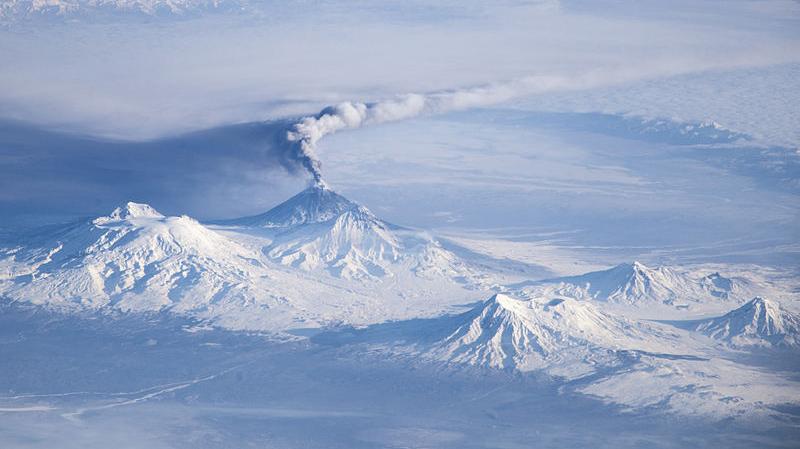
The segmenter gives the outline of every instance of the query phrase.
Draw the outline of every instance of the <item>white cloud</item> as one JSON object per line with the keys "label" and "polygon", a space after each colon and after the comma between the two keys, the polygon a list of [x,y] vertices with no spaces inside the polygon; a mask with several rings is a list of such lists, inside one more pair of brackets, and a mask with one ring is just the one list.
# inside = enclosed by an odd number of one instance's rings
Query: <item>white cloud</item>
{"label": "white cloud", "polygon": [[[785,23],[795,16],[763,13],[755,25],[742,13],[736,16],[711,14],[718,5],[647,5],[654,14],[643,17],[578,9],[569,1],[562,8],[543,8],[539,3],[470,3],[464,8],[449,3],[379,3],[315,2],[315,8],[275,5],[260,15],[220,15],[170,22],[44,24],[0,31],[0,57],[13,63],[0,65],[0,115],[83,131],[127,138],[142,138],[228,123],[312,111],[319,106],[343,101],[388,98],[402,92],[432,92],[537,74],[565,80],[591,72],[625,74],[623,80],[717,68],[767,64],[799,59],[797,33],[786,32]],[[467,107],[472,102],[482,103],[480,92],[449,98],[453,107]],[[395,117],[407,104],[385,104],[372,114]],[[669,7],[672,19],[664,20],[655,13]]]}

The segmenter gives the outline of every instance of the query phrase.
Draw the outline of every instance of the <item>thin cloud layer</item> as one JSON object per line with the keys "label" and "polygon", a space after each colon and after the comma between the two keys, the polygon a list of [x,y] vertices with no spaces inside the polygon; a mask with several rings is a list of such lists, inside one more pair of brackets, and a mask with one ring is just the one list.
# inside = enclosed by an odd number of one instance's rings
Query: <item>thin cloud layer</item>
{"label": "thin cloud layer", "polygon": [[[326,105],[361,99],[380,99],[407,92],[435,92],[540,74],[571,79],[593,70],[618,71],[622,68],[640,78],[729,67],[761,65],[798,59],[797,33],[787,32],[784,24],[795,19],[783,13],[764,14],[755,26],[744,13],[717,15],[718,4],[670,4],[671,16],[659,18],[664,5],[644,4],[633,9],[654,12],[638,18],[620,11],[584,11],[572,2],[549,8],[527,2],[457,3],[396,2],[370,4],[332,1],[314,3],[314,7],[266,5],[263,14],[214,14],[153,22],[143,21],[40,23],[21,29],[0,29],[0,56],[13,63],[0,66],[0,117],[109,137],[141,140],[229,124],[308,114]],[[709,14],[688,14],[699,9]]]}

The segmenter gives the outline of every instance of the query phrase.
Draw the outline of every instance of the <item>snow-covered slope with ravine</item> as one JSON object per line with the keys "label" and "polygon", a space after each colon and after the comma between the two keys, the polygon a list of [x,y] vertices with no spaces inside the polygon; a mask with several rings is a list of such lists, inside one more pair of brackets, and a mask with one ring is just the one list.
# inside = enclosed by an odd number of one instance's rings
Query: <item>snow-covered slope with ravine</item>
{"label": "snow-covered slope with ravine", "polygon": [[596,300],[618,305],[640,307],[667,306],[689,310],[693,304],[713,302],[718,303],[738,298],[750,292],[750,282],[742,278],[727,278],[717,272],[711,273],[687,271],[663,266],[654,269],[639,262],[619,265],[609,269],[579,275],[518,284],[510,286],[526,297],[568,297],[585,300]]}
{"label": "snow-covered slope with ravine", "polygon": [[444,365],[449,373],[463,375],[478,372],[483,376],[501,371],[521,375],[545,376],[559,385],[559,391],[588,395],[631,411],[649,410],[717,419],[748,416],[771,417],[775,407],[800,401],[798,384],[775,374],[720,358],[708,337],[660,323],[630,319],[602,310],[603,304],[566,298],[546,300],[522,300],[498,293],[465,313],[432,319],[380,324],[364,329],[346,329],[315,337],[317,342],[341,346],[342,353],[355,357],[362,362],[365,354],[392,359],[417,367],[431,364]]}
{"label": "snow-covered slope with ravine", "polygon": [[443,322],[446,332],[446,337],[419,347],[424,357],[451,363],[523,371],[545,371],[549,374],[572,379],[625,363],[633,353],[671,353],[682,334],[668,327],[651,323],[634,321],[603,312],[591,303],[571,299],[533,300],[519,300],[503,294],[496,294],[468,312]]}
{"label": "snow-covered slope with ravine", "polygon": [[62,227],[34,235],[17,247],[3,250],[0,261],[0,295],[13,299],[65,308],[87,307],[92,308],[110,307],[125,311],[154,311],[167,310],[210,318],[219,318],[229,313],[236,314],[246,310],[279,308],[269,312],[277,319],[289,306],[287,297],[292,295],[291,286],[282,286],[280,292],[270,287],[270,273],[259,260],[259,254],[205,227],[189,217],[165,217],[146,204],[126,203],[108,215]]}
{"label": "snow-covered slope with ravine", "polygon": [[[311,345],[349,328],[354,338],[340,350],[362,363],[365,356],[388,356],[394,362],[447,367],[454,370],[544,375],[564,389],[634,409],[658,407],[677,412],[718,417],[746,413],[764,415],[770,407],[799,401],[795,382],[718,357],[721,349],[708,336],[664,324],[627,318],[613,312],[609,303],[557,295],[520,299],[499,293],[462,314],[452,315],[452,306],[472,300],[474,292],[457,286],[449,276],[422,276],[414,270],[435,242],[382,222],[364,208],[324,188],[314,187],[264,215],[210,228],[188,217],[165,217],[146,204],[127,203],[104,216],[20,237],[14,247],[0,250],[0,297],[69,311],[85,309],[120,312],[170,312],[203,320],[224,328],[296,333],[297,329],[332,327],[311,340]],[[610,296],[662,293],[665,281],[650,272],[673,273],[637,267],[638,275],[607,278],[616,281],[594,287]],[[797,334],[797,319],[753,301],[759,311],[748,318],[760,335],[767,332],[784,342]],[[688,276],[695,287],[719,300],[726,295],[709,293],[715,289],[732,292],[736,283],[716,275]],[[269,252],[282,245],[307,258],[318,255],[319,266],[300,266]],[[358,283],[344,277],[365,274],[355,268],[383,264],[380,271],[365,272],[382,282]],[[435,269],[456,270],[458,261],[429,259],[425,262]],[[665,276],[673,292],[677,285],[687,291],[682,275]],[[747,324],[723,325],[725,329],[750,329]],[[703,333],[719,338],[710,325]],[[320,277],[319,269],[336,276]],[[611,288],[622,279],[625,288]],[[325,253],[342,257],[325,260]]]}
{"label": "snow-covered slope with ravine", "polygon": [[[167,311],[206,320],[225,328],[283,332],[296,328],[315,328],[331,323],[369,324],[386,320],[439,314],[455,304],[463,303],[472,290],[453,280],[457,261],[437,258],[448,253],[439,252],[435,244],[413,253],[414,257],[398,256],[399,265],[390,265],[401,273],[388,282],[360,284],[346,277],[361,275],[374,267],[369,258],[379,263],[389,263],[386,254],[370,250],[366,239],[373,238],[377,245],[387,244],[380,233],[388,228],[370,214],[365,219],[360,208],[350,209],[332,219],[332,223],[358,221],[353,228],[322,246],[329,248],[342,242],[348,249],[337,265],[326,266],[340,276],[320,277],[321,273],[286,262],[285,257],[272,259],[262,249],[273,240],[243,232],[262,228],[212,229],[188,217],[166,217],[144,204],[126,203],[108,215],[60,226],[37,230],[27,236],[18,236],[10,247],[0,248],[0,297],[63,309],[97,309],[113,311],[155,312]],[[292,238],[301,235],[323,239],[337,234],[342,229],[328,222],[312,223],[293,227]],[[313,241],[296,249],[317,255]],[[274,228],[286,233],[288,228]]]}
{"label": "snow-covered slope with ravine", "polygon": [[256,227],[285,229],[297,226],[326,222],[333,220],[347,212],[359,210],[369,212],[362,207],[335,192],[324,184],[320,182],[310,186],[293,197],[262,214],[225,221],[226,224]]}
{"label": "snow-covered slope with ravine", "polygon": [[716,339],[722,340],[734,347],[753,347],[760,346],[767,347],[800,348],[800,315],[787,310],[774,301],[757,297],[738,308],[722,316],[702,321],[695,326],[695,330]]}
{"label": "snow-covered slope with ravine", "polygon": [[308,271],[324,271],[335,277],[351,280],[383,279],[404,272],[411,272],[420,277],[468,278],[469,274],[465,264],[429,235],[389,224],[378,218],[368,209],[338,194],[319,182],[263,214],[218,223],[231,229],[258,234],[264,238],[263,252],[274,262]]}

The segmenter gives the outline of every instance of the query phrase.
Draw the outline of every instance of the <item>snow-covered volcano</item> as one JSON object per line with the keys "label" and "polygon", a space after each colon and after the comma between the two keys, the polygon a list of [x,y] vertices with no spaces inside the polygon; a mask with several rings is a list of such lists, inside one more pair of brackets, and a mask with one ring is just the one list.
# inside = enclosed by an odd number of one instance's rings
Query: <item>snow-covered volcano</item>
{"label": "snow-covered volcano", "polygon": [[609,269],[580,275],[519,284],[511,287],[518,288],[528,297],[564,296],[578,299],[602,301],[615,304],[639,306],[647,306],[658,304],[679,307],[688,307],[689,303],[726,300],[731,299],[745,290],[747,280],[727,278],[715,272],[710,274],[681,271],[668,267],[650,268],[639,262],[634,262],[619,265]]}
{"label": "snow-covered volcano", "polygon": [[336,277],[347,279],[378,279],[393,276],[401,271],[410,271],[420,276],[438,276],[452,277],[464,275],[464,267],[455,255],[446,250],[434,239],[427,234],[406,229],[390,224],[378,218],[369,209],[342,196],[320,183],[312,186],[263,214],[222,222],[223,225],[253,229],[257,230],[270,241],[263,246],[263,251],[270,259],[283,265],[295,267],[308,271],[323,270]]}
{"label": "snow-covered volcano", "polygon": [[559,386],[559,391],[581,393],[630,410],[666,410],[676,413],[718,418],[772,413],[771,407],[798,401],[797,383],[788,382],[777,375],[720,358],[707,337],[661,323],[630,319],[603,310],[607,305],[567,298],[522,300],[498,293],[465,313],[425,320],[385,323],[362,329],[350,329],[317,337],[316,341],[341,346],[342,354],[350,354],[362,362],[366,354],[398,360],[416,367],[432,364],[438,371],[442,363],[459,375],[469,375],[476,368],[481,370],[480,376],[490,375],[497,370],[512,372],[515,376],[544,375]]}
{"label": "snow-covered volcano", "polygon": [[725,341],[735,347],[760,346],[770,346],[796,348],[800,348],[800,315],[787,310],[775,302],[760,297],[756,297],[738,308],[722,316],[703,321],[696,325],[694,329],[711,337]]}
{"label": "snow-covered volcano", "polygon": [[326,222],[335,219],[344,214],[361,210],[371,215],[365,208],[335,192],[322,183],[318,183],[309,187],[282,203],[263,214],[231,220],[223,223],[227,224],[256,227],[284,229],[304,225]]}
{"label": "snow-covered volcano", "polygon": [[[331,192],[324,190],[307,192],[323,197],[316,207],[279,209],[272,217],[283,216],[290,225],[269,228],[241,227],[209,228],[189,217],[165,217],[146,204],[126,203],[109,214],[63,226],[39,230],[27,237],[19,236],[12,247],[0,248],[0,297],[66,309],[94,309],[142,312],[168,311],[210,321],[222,327],[274,332],[317,327],[333,322],[363,324],[439,313],[468,294],[464,284],[453,281],[460,263],[433,240],[426,240],[411,232],[406,235],[375,218],[369,211]],[[392,282],[354,284],[349,279],[362,277],[379,279],[390,277]],[[330,272],[343,279],[323,277]]]}
{"label": "snow-covered volcano", "polygon": [[534,300],[518,300],[504,294],[497,294],[462,315],[438,318],[419,331],[411,329],[404,332],[415,336],[403,338],[412,342],[413,351],[423,358],[458,365],[463,364],[486,368],[522,371],[542,371],[551,375],[570,379],[579,378],[597,371],[621,365],[641,354],[674,352],[677,340],[686,334],[668,327],[653,323],[634,321],[601,311],[591,303],[572,299]]}
{"label": "snow-covered volcano", "polygon": [[269,274],[259,259],[259,254],[205,227],[189,217],[165,217],[146,204],[126,203],[108,215],[36,234],[25,241],[24,246],[3,250],[0,261],[0,295],[13,299],[64,307],[112,307],[119,310],[152,311],[167,309],[178,312],[190,312],[209,317],[216,317],[228,310],[245,309],[252,306],[267,308],[277,305],[284,305],[286,292],[278,295],[267,288]]}

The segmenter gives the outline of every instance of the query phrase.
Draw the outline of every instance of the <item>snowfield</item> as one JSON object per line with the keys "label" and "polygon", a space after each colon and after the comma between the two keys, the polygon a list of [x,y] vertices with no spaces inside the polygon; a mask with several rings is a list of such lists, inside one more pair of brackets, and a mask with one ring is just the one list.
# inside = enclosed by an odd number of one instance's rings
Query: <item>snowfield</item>
{"label": "snowfield", "polygon": [[[775,287],[743,276],[676,267],[649,268],[638,261],[576,276],[502,284],[507,277],[507,262],[489,257],[471,260],[462,247],[449,252],[431,235],[385,223],[364,207],[321,185],[314,185],[262,215],[204,225],[188,217],[166,217],[146,204],[126,203],[108,215],[34,233],[14,247],[3,250],[1,292],[6,301],[33,304],[61,314],[163,314],[199,321],[191,329],[256,330],[277,341],[298,341],[330,348],[348,360],[368,356],[383,364],[395,360],[415,366],[444,366],[449,371],[528,375],[560,385],[560,392],[587,396],[632,411],[657,411],[674,415],[696,415],[708,419],[784,419],[780,409],[800,402],[800,386],[790,376],[738,362],[731,352],[754,347],[788,351],[797,357],[798,315],[771,301],[757,298],[738,306],[755,292],[768,292]],[[661,323],[652,320],[660,309],[684,315],[686,319]],[[732,310],[716,319],[692,320],[697,311]],[[499,292],[458,314],[458,308],[493,290]],[[642,309],[652,315],[642,319]]]}
{"label": "snowfield", "polygon": [[798,449],[800,439],[800,1],[482,0],[0,0],[0,449]]}
{"label": "snowfield", "polygon": [[270,259],[280,264],[314,272],[322,271],[335,277],[351,280],[377,280],[395,276],[395,271],[411,271],[420,276],[466,277],[470,274],[455,255],[443,249],[439,243],[423,233],[400,228],[380,220],[369,210],[339,195],[323,184],[310,187],[264,214],[220,223],[232,226],[234,231],[247,232],[264,238],[266,243],[262,250]]}
{"label": "snowfield", "polygon": [[798,338],[800,334],[800,316],[796,313],[789,311],[772,301],[760,297],[756,297],[740,307],[720,317],[705,320],[696,325],[694,329],[713,338],[722,340],[735,347],[758,346],[796,348],[800,345]]}
{"label": "snowfield", "polygon": [[552,298],[565,297],[604,302],[609,308],[621,313],[656,319],[672,316],[682,317],[704,315],[729,308],[747,300],[759,293],[772,292],[768,287],[744,276],[727,277],[716,271],[710,272],[701,269],[663,266],[652,268],[636,261],[621,264],[609,269],[587,273],[582,275],[523,282],[509,285],[509,289],[526,298]]}
{"label": "snowfield", "polygon": [[[391,228],[367,210],[327,190],[312,189],[312,199],[303,194],[276,208],[269,216],[277,216],[289,206],[308,219],[265,229],[258,226],[223,226],[212,229],[188,217],[165,217],[146,204],[128,203],[114,210],[110,215],[44,230],[27,238],[26,245],[5,249],[1,261],[0,294],[12,300],[44,304],[56,309],[101,308],[134,312],[171,312],[204,319],[228,328],[280,332],[296,328],[316,327],[333,322],[364,324],[436,313],[463,302],[483,285],[464,263],[422,233]],[[325,211],[317,210],[316,193],[325,194]]]}

